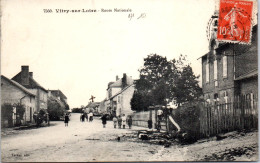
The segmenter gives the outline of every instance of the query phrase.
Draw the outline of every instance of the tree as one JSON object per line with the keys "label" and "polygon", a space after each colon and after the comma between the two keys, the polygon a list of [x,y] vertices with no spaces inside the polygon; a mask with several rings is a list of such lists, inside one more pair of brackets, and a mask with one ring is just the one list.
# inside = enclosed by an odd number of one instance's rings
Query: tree
{"label": "tree", "polygon": [[[171,98],[171,87],[173,87],[174,83],[174,82],[177,78],[177,69],[175,64],[176,60],[167,61],[167,58],[165,57],[160,56],[156,54],[150,54],[152,55],[148,55],[148,57],[144,59],[144,66],[139,70],[140,74],[140,79],[136,81],[136,91],[131,102],[131,106],[133,110],[146,110],[149,106],[154,105],[165,105],[167,104],[167,100]],[[140,109],[142,105],[143,109]]]}
{"label": "tree", "polygon": [[60,116],[64,116],[63,115],[65,111],[65,106],[62,105],[62,103],[60,103],[56,100],[52,98],[50,98],[48,99],[48,103],[47,112],[48,110],[50,120],[59,120]]}
{"label": "tree", "polygon": [[65,110],[70,110],[70,108],[68,104],[66,102],[65,104]]}
{"label": "tree", "polygon": [[163,57],[156,54],[152,54],[147,56],[144,60],[144,66],[139,70],[140,74],[140,79],[136,81],[135,86],[136,89],[133,95],[131,102],[131,108],[136,111],[147,110],[149,106],[154,105],[165,105],[169,102],[175,99],[179,105],[180,104],[189,101],[197,100],[202,93],[201,89],[198,84],[198,76],[195,76],[193,72],[191,67],[187,64],[186,57],[181,54],[178,59],[173,59],[168,61],[166,57]]}
{"label": "tree", "polygon": [[173,91],[175,95],[174,96],[175,101],[176,99],[177,104],[185,103],[186,102],[190,102],[195,100],[199,100],[199,99],[202,94],[202,90],[199,86],[198,81],[199,76],[195,76],[191,67],[189,66],[191,65],[186,65],[188,66],[183,67],[181,72],[179,72],[179,77],[177,81],[176,82],[176,87],[174,87]]}

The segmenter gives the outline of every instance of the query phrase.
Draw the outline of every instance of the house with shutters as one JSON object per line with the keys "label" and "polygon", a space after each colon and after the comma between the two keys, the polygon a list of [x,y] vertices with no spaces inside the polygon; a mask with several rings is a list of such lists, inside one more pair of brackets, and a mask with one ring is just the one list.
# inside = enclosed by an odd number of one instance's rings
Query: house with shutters
{"label": "house with shutters", "polygon": [[258,93],[258,67],[257,36],[257,24],[252,29],[251,44],[237,44],[224,42],[220,42],[216,39],[217,25],[218,20],[215,14],[213,21],[215,21],[215,30],[210,31],[212,32],[211,37],[209,43],[209,52],[201,57],[202,65],[202,87],[205,101],[206,101],[210,104],[222,104],[234,102],[234,100],[237,96],[244,95],[248,96],[251,99],[257,99]]}
{"label": "house with shutters", "polygon": [[117,81],[108,83],[107,93],[107,97],[105,103],[105,104],[107,108],[107,113],[108,113],[114,116],[116,115],[117,116],[124,114],[126,114],[127,115],[132,113],[130,103],[131,100],[134,92],[134,82],[131,76],[127,76],[126,73],[124,73],[122,78],[119,79],[117,75],[116,80]]}
{"label": "house with shutters", "polygon": [[16,110],[16,105],[18,104],[22,104],[25,108],[24,118],[23,116],[22,120],[23,125],[24,123],[33,122],[33,114],[36,109],[36,95],[26,88],[17,82],[6,77],[2,75],[1,76],[1,105],[7,104],[11,104],[13,107],[13,113],[11,122],[6,119],[6,117],[1,117],[2,122],[2,126],[13,126],[16,122],[17,117]]}
{"label": "house with shutters", "polygon": [[29,66],[21,66],[21,71],[11,79],[15,81],[18,83],[29,90],[34,94],[35,94],[36,105],[35,108],[36,108],[35,111],[37,112],[42,109],[47,110],[47,105],[48,91],[44,88],[37,82],[34,80],[33,76],[33,72],[29,72]]}

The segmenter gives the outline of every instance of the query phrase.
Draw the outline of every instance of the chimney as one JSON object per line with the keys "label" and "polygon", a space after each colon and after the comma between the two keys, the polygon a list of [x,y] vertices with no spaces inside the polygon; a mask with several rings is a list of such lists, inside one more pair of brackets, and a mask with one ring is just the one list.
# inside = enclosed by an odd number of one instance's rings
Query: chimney
{"label": "chimney", "polygon": [[29,75],[32,79],[33,77],[33,72],[29,72]]}
{"label": "chimney", "polygon": [[116,77],[116,81],[120,79],[119,78],[117,74]]}
{"label": "chimney", "polygon": [[125,88],[127,85],[127,78],[126,73],[123,73],[122,84],[122,88]]}
{"label": "chimney", "polygon": [[29,85],[29,66],[21,66],[21,84],[24,85]]}

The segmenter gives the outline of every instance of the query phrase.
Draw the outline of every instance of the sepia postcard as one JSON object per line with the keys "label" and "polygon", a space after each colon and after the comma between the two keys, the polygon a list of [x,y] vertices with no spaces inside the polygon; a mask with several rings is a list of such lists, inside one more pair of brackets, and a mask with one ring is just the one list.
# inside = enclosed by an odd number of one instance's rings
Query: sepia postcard
{"label": "sepia postcard", "polygon": [[212,162],[259,161],[258,130],[258,0],[120,0],[1,0],[1,146],[1,162],[151,162]]}

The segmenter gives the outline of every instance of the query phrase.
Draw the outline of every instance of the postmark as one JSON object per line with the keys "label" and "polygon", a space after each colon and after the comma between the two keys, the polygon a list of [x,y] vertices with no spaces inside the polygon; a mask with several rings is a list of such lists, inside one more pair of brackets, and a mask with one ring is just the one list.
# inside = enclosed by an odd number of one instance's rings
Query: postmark
{"label": "postmark", "polygon": [[218,21],[218,25],[217,40],[225,42],[249,44],[251,43],[252,21],[252,17],[253,3],[252,1],[230,0],[220,0],[219,17]]}

